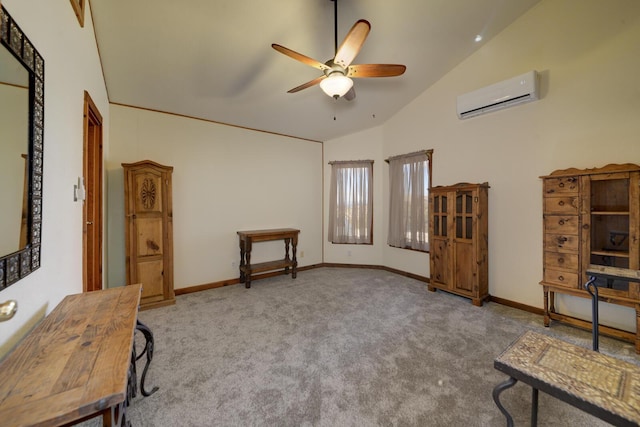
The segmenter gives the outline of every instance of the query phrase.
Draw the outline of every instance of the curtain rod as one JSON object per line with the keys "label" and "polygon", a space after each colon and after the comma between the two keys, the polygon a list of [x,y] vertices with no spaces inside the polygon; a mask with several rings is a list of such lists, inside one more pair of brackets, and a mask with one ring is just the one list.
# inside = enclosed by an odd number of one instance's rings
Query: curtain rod
{"label": "curtain rod", "polygon": [[339,164],[358,163],[369,163],[373,164],[374,162],[374,160],[349,160],[345,161],[329,161],[328,164],[330,165]]}
{"label": "curtain rod", "polygon": [[426,150],[422,150],[410,153],[400,155],[392,156],[384,160],[388,164],[390,160],[394,160],[404,158],[410,157],[422,154],[426,155],[429,159],[430,159],[433,152],[433,149],[430,149]]}

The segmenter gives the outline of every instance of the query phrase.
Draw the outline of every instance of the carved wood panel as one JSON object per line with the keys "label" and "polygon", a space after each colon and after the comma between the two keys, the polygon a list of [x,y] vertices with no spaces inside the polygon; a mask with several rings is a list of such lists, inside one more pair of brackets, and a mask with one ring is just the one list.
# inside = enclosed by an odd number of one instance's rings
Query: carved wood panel
{"label": "carved wood panel", "polygon": [[171,198],[171,178],[172,168],[148,161],[129,164],[123,164],[125,175],[125,207],[127,223],[127,239],[126,243],[127,261],[127,284],[141,283],[143,287],[142,296],[142,308],[171,304],[175,302],[175,296],[173,286],[172,214]]}

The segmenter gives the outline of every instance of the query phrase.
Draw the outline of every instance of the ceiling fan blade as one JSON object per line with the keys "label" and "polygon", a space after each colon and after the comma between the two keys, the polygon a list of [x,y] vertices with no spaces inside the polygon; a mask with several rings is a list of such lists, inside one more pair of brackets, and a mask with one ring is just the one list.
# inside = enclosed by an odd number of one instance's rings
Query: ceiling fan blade
{"label": "ceiling fan blade", "polygon": [[299,53],[280,45],[274,43],[271,45],[273,49],[300,62],[313,67],[319,69],[323,71],[329,69],[329,67],[323,63]]}
{"label": "ceiling fan blade", "polygon": [[356,93],[354,87],[352,86],[348,92],[344,95],[342,96],[348,101],[350,101],[356,98]]}
{"label": "ceiling fan blade", "polygon": [[348,77],[356,78],[377,77],[390,77],[402,75],[406,69],[406,65],[394,64],[355,64],[348,67]]}
{"label": "ceiling fan blade", "polygon": [[294,93],[310,87],[319,84],[322,80],[326,78],[326,77],[327,76],[323,75],[315,79],[305,83],[290,90],[286,93]]}
{"label": "ceiling fan blade", "polygon": [[367,37],[371,27],[369,22],[363,19],[356,22],[351,29],[336,52],[336,55],[333,62],[338,65],[344,68],[349,66],[359,52]]}

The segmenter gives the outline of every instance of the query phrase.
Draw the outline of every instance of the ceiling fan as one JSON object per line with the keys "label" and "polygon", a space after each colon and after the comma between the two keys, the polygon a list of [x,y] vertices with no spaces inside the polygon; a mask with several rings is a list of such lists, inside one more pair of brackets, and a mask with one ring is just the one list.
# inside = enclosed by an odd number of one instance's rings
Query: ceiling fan
{"label": "ceiling fan", "polygon": [[351,78],[386,77],[401,76],[406,70],[406,65],[392,64],[351,64],[362,47],[369,33],[371,26],[367,20],[361,19],[355,23],[339,47],[337,43],[337,0],[332,0],[334,4],[334,16],[335,56],[324,63],[277,44],[272,44],[273,49],[298,61],[323,71],[323,75],[288,91],[288,93],[294,93],[318,84],[326,94],[336,99],[343,97],[347,100],[355,99],[355,92]]}

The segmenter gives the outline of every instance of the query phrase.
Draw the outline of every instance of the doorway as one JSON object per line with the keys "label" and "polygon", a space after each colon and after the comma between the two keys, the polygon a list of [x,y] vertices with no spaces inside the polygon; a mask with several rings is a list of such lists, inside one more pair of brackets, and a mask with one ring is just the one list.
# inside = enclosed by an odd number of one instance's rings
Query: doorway
{"label": "doorway", "polygon": [[102,117],[87,91],[84,91],[83,128],[84,141],[83,146],[83,173],[85,178],[86,196],[83,208],[83,292],[88,292],[102,289],[102,270],[103,212],[103,176]]}

